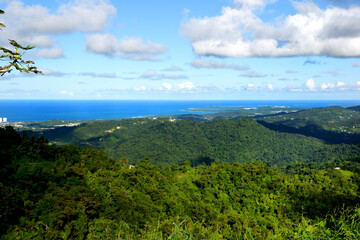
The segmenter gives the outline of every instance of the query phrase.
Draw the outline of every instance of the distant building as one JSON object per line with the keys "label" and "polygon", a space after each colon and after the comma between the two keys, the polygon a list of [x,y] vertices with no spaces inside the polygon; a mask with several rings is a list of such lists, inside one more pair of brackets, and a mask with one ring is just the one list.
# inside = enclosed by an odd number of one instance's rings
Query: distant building
{"label": "distant building", "polygon": [[3,118],[3,121],[4,123],[7,122],[7,118]]}
{"label": "distant building", "polygon": [[0,118],[0,123],[2,123],[2,118]]}

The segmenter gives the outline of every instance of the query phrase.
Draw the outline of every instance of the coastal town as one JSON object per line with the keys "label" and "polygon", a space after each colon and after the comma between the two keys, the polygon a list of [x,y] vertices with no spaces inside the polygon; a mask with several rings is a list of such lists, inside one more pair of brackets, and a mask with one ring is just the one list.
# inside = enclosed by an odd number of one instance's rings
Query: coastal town
{"label": "coastal town", "polygon": [[34,131],[38,131],[49,130],[54,129],[58,127],[73,127],[78,126],[83,122],[77,121],[64,121],[60,120],[46,121],[41,122],[33,121],[23,121],[13,122],[9,121],[9,119],[5,117],[0,117],[0,127],[3,127],[10,126],[19,131],[25,131],[29,130]]}

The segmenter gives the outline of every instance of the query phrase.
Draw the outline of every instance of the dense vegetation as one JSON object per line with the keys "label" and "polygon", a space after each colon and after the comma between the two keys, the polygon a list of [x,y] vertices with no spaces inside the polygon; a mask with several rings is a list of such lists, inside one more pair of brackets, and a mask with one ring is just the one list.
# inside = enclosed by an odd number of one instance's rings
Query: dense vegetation
{"label": "dense vegetation", "polygon": [[247,117],[235,120],[218,119],[207,122],[200,122],[189,120],[178,120],[174,122],[163,119],[128,119],[113,121],[98,121],[71,128],[67,127],[54,129],[43,134],[49,141],[93,147],[104,150],[111,158],[119,160],[125,157],[133,164],[146,157],[150,157],[150,163],[163,167],[172,164],[179,164],[188,159],[194,167],[204,162],[209,165],[211,162],[246,163],[258,161],[273,166],[282,166],[296,162],[314,162],[319,163],[331,160],[352,158],[360,156],[360,148],[354,145],[340,144],[326,144],[321,140],[299,134],[283,133],[271,130],[263,126],[251,118]]}
{"label": "dense vegetation", "polygon": [[348,143],[360,143],[360,111],[355,111],[356,107],[352,108],[332,107],[326,108],[316,108],[307,110],[299,111],[295,113],[284,114],[262,118],[262,124],[272,129],[285,132],[300,133],[305,135],[319,138],[331,143],[339,143],[343,142]]}
{"label": "dense vegetation", "polygon": [[[31,138],[17,134],[12,128],[0,129],[0,185],[1,189],[0,198],[0,233],[2,239],[198,239],[358,239],[360,235],[360,210],[357,205],[360,195],[360,160],[330,162],[315,169],[310,169],[308,165],[298,163],[288,167],[287,176],[260,163],[239,164],[213,163],[209,166],[202,164],[196,167],[190,167],[190,162],[186,161],[181,164],[162,168],[149,164],[147,159],[143,160],[132,169],[125,163],[113,162],[104,152],[89,148],[70,145],[55,147],[42,138]],[[342,168],[334,170],[334,166]]]}

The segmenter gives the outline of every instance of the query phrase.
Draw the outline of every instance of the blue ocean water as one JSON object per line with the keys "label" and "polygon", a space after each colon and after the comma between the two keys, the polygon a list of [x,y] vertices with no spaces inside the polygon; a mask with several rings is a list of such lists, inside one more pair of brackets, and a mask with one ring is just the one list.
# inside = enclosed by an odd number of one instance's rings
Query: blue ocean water
{"label": "blue ocean water", "polygon": [[351,106],[360,105],[360,100],[351,101],[351,100],[321,100],[316,101],[308,100],[304,101],[294,100],[240,100],[217,100],[195,101],[157,101],[153,100],[149,101],[139,100],[0,100],[0,118],[6,117],[9,122],[30,121],[44,121],[57,119],[66,120],[82,120],[127,118],[140,117],[159,115],[176,115],[194,113],[199,114],[201,113],[191,111],[192,108],[205,107],[236,107],[243,108],[269,106],[285,106],[303,108],[323,107],[332,106],[341,106],[346,107]]}

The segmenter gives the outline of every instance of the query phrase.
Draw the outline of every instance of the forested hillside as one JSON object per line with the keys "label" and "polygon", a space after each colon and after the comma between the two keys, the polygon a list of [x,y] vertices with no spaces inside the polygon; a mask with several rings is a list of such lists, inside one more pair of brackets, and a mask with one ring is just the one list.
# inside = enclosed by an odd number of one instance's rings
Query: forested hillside
{"label": "forested hillside", "polygon": [[356,111],[360,111],[360,106],[352,106],[354,107],[349,107],[348,109]]}
{"label": "forested hillside", "polygon": [[45,132],[44,136],[50,140],[61,144],[68,143],[92,147],[103,150],[108,153],[111,158],[119,160],[125,157],[133,164],[146,157],[150,157],[150,163],[160,166],[167,166],[174,163],[178,164],[188,159],[194,167],[202,163],[210,164],[211,162],[246,163],[258,161],[274,166],[275,165],[281,166],[296,162],[312,162],[321,163],[331,160],[352,158],[360,156],[360,149],[357,145],[335,144],[327,144],[321,140],[299,134],[283,133],[266,128],[251,118],[247,117],[236,120],[217,119],[209,122],[201,122],[189,120],[177,120],[173,122],[162,119],[128,119],[113,121],[96,121],[71,128],[65,127]]}
{"label": "forested hillside", "polygon": [[[300,163],[294,165],[286,175],[259,163],[240,164],[214,163],[209,166],[202,164],[196,167],[190,167],[190,162],[186,161],[179,165],[173,165],[163,168],[149,164],[147,160],[142,160],[134,167],[109,159],[105,153],[91,148],[68,145],[60,147],[50,145],[42,138],[37,139],[19,135],[10,127],[0,130],[0,202],[0,239],[7,239],[360,239],[360,210],[357,204],[360,199],[360,160],[329,162],[316,169],[311,169]],[[245,119],[234,124],[245,124],[249,127],[256,122]]]}
{"label": "forested hillside", "polygon": [[274,123],[278,125],[282,124],[283,125],[299,129],[303,129],[309,126],[314,126],[320,129],[328,131],[337,132],[337,133],[342,132],[349,134],[360,134],[360,112],[340,107],[329,107],[327,108],[316,108],[307,110],[299,111],[295,113],[283,114],[284,115],[272,116],[263,118],[261,119],[269,123]]}

